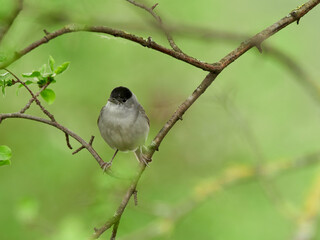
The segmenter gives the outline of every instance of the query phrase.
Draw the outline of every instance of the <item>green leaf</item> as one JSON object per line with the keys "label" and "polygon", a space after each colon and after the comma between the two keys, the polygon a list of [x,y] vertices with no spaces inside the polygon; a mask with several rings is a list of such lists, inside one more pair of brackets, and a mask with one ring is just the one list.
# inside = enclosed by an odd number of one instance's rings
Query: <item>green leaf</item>
{"label": "green leaf", "polygon": [[[17,89],[16,92],[17,97],[19,94],[20,87],[21,89],[23,86],[23,84],[20,84]],[[35,83],[35,82],[31,80],[28,80],[24,82],[26,83],[24,84],[29,85]]]}
{"label": "green leaf", "polygon": [[28,78],[32,78],[41,76],[41,75],[40,71],[34,71],[30,73],[23,73],[22,76]]}
{"label": "green leaf", "polygon": [[47,65],[45,64],[43,65],[42,66],[39,70],[39,72],[42,74],[40,75],[44,75],[46,71]]}
{"label": "green leaf", "polygon": [[6,85],[9,87],[13,85],[13,81],[14,80],[10,79],[6,81]]}
{"label": "green leaf", "polygon": [[0,79],[6,79],[8,74],[10,73],[6,72],[2,74],[0,74]]}
{"label": "green leaf", "polygon": [[10,159],[12,155],[12,151],[11,150],[8,146],[4,145],[1,145],[0,148],[0,161],[8,160]]}
{"label": "green leaf", "polygon": [[49,57],[49,65],[52,72],[54,72],[54,67],[55,61],[51,55]]}
{"label": "green leaf", "polygon": [[11,164],[11,161],[9,160],[1,160],[0,162],[0,166],[9,165]]}
{"label": "green leaf", "polygon": [[56,96],[54,91],[51,89],[46,89],[44,90],[40,93],[42,98],[49,104],[52,104],[54,101]]}
{"label": "green leaf", "polygon": [[60,74],[65,71],[68,67],[70,63],[71,62],[66,62],[56,68],[54,72],[58,75],[59,74]]}

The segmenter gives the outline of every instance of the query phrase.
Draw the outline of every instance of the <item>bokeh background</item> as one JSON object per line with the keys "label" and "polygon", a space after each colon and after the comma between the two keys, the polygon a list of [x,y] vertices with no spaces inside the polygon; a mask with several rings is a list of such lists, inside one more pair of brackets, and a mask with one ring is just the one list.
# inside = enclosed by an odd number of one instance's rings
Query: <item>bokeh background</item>
{"label": "bokeh background", "polygon": [[[310,222],[312,239],[320,239],[316,230],[319,199],[319,165],[300,166],[289,172],[237,182],[231,187],[217,184],[221,178],[232,178],[252,167],[291,162],[320,151],[320,102],[308,89],[308,84],[274,55],[252,49],[228,67],[198,101],[187,111],[182,122],[178,122],[166,137],[138,185],[138,207],[131,200],[122,218],[118,235],[120,239],[213,239],[217,240],[246,239],[294,239]],[[86,239],[113,214],[121,200],[138,165],[132,153],[118,153],[112,168],[119,178],[103,174],[93,157],[84,150],[73,156],[66,145],[64,134],[49,126],[23,119],[7,119],[0,124],[0,145],[7,145],[13,150],[12,165],[0,167],[0,240],[57,239],[61,240]],[[57,78],[57,83],[51,86],[57,94],[55,104],[45,106],[53,113],[58,121],[87,140],[96,135],[94,147],[106,161],[114,154],[100,136],[96,123],[99,112],[114,87],[127,85],[137,96],[152,121],[148,144],[183,100],[187,98],[206,75],[204,71],[160,53],[125,40],[96,33],[81,32],[64,35],[36,49],[7,68],[19,75],[40,68],[52,54],[58,65],[66,61],[71,61],[69,69]],[[299,0],[265,1],[246,0],[240,1],[205,0],[191,1],[160,0],[156,10],[173,30],[173,35],[179,47],[188,54],[207,62],[216,62],[240,44],[241,39],[226,39],[208,35],[208,31],[222,31],[251,36],[272,24],[304,2]],[[163,34],[157,31],[152,18],[148,13],[124,1],[57,0],[53,1],[25,0],[24,8],[3,41],[0,50],[2,56],[11,56],[15,50],[19,50],[43,36],[43,28],[50,32],[70,23],[104,25],[121,29],[145,37],[151,36],[158,43],[168,45]],[[284,53],[306,73],[308,80],[318,86],[320,79],[320,37],[319,24],[320,8],[316,7],[301,20],[299,25],[292,24],[265,42]],[[8,89],[5,97],[0,96],[0,113],[20,111],[30,97],[23,88],[16,97],[16,86]],[[0,20],[11,14],[15,2],[11,0],[0,0]],[[41,116],[41,112],[33,105],[27,113]],[[71,139],[72,146],[76,149],[80,145]],[[104,234],[100,239],[108,239],[110,232]],[[201,30],[190,31],[191,26]],[[150,6],[156,2],[147,1]]]}

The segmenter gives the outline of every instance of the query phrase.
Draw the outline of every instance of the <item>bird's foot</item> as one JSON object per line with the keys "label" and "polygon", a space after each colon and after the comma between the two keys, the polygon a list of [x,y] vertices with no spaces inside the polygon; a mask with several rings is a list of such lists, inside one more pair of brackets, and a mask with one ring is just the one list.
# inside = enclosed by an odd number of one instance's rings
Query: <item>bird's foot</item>
{"label": "bird's foot", "polygon": [[110,162],[104,162],[101,166],[102,170],[103,168],[103,173],[107,171],[111,166],[112,165],[112,161],[108,161]]}
{"label": "bird's foot", "polygon": [[152,161],[152,160],[142,153],[141,152],[141,156],[140,154],[141,158],[139,160],[145,164],[145,165],[149,167],[149,164],[148,163]]}

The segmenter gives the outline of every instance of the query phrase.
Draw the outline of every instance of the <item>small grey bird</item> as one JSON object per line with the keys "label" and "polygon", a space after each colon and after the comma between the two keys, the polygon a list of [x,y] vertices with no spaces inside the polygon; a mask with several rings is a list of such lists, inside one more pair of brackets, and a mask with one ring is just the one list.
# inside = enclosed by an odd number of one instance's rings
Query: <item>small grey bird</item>
{"label": "small grey bird", "polygon": [[98,120],[98,125],[101,135],[110,147],[116,150],[110,162],[105,163],[104,170],[111,166],[113,160],[118,152],[119,151],[127,152],[128,151],[134,151],[137,159],[147,165],[147,160],[142,152],[142,148],[148,136],[150,123],[145,111],[138,101],[136,97],[128,88],[121,86],[113,89],[106,105],[101,110]]}

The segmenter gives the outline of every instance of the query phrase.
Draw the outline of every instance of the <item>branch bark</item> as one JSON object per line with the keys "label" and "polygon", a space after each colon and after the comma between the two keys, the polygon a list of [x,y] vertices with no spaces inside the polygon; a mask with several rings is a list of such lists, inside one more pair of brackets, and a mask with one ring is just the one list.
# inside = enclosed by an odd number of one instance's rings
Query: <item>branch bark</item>
{"label": "branch bark", "polygon": [[[295,21],[299,19],[307,13],[314,7],[320,3],[320,0],[311,0],[295,10],[288,15],[249,39],[245,41],[236,49],[231,52],[215,64],[220,67],[215,71],[209,73],[201,83],[194,91],[178,108],[162,129],[159,132],[153,140],[149,147],[147,156],[150,160],[160,145],[164,138],[175,124],[191,106],[206,90],[213,82],[222,70],[254,46],[260,46],[263,41]],[[121,217],[126,205],[133,193],[142,174],[146,167],[141,167],[136,177],[129,188],[120,206],[116,212],[117,216]],[[100,231],[96,231],[92,238],[94,239],[98,238],[105,231],[111,227],[110,223],[113,219],[109,219],[100,229]]]}
{"label": "branch bark", "polygon": [[43,123],[49,125],[50,125],[58,129],[67,134],[79,142],[83,146],[88,150],[98,163],[102,169],[104,162],[97,152],[94,150],[92,146],[75,133],[55,121],[53,121],[34,116],[17,112],[18,113],[12,113],[0,114],[0,123],[4,120],[10,118],[18,118],[27,119]]}
{"label": "branch bark", "polygon": [[162,20],[154,11],[155,7],[159,4],[157,3],[151,7],[150,8],[144,5],[145,4],[138,3],[132,0],[125,0],[128,2],[136,6],[145,10],[151,14],[157,22],[158,24],[158,26],[165,34],[169,43],[173,50],[174,50],[177,52],[183,53],[181,49],[177,46],[167,27],[164,25]]}
{"label": "branch bark", "polygon": [[[165,137],[174,125],[192,105],[206,90],[213,82],[220,73],[229,65],[243,54],[253,47],[257,47],[261,52],[261,44],[268,38],[296,20],[297,21],[317,5],[319,4],[320,0],[309,0],[309,1],[293,11],[288,15],[246,41],[242,42],[240,46],[227,55],[218,62],[213,64],[205,63],[194,58],[177,51],[163,47],[150,39],[152,38],[145,39],[132,34],[127,33],[123,31],[110,28],[103,26],[83,26],[69,25],[52,33],[47,34],[44,37],[28,46],[20,51],[16,52],[15,56],[0,64],[0,69],[4,68],[36,48],[59,36],[63,35],[67,33],[83,31],[105,33],[116,37],[120,37],[171,56],[206,71],[210,72],[201,83],[187,99],[183,102],[161,130],[159,132],[153,140],[146,155],[150,159],[158,148]],[[130,199],[137,187],[137,185],[145,169],[145,165],[141,164],[135,177],[132,181],[120,205],[113,216],[100,228],[96,229],[92,237],[94,239],[98,238],[101,234],[111,227],[116,224],[116,231],[122,215]],[[12,113],[10,114],[0,114],[0,120],[8,118],[21,118],[28,119],[44,123],[55,127],[68,134],[82,144],[94,157],[101,167],[104,162],[95,151],[90,144],[86,142],[76,134],[56,122],[20,113]]]}

